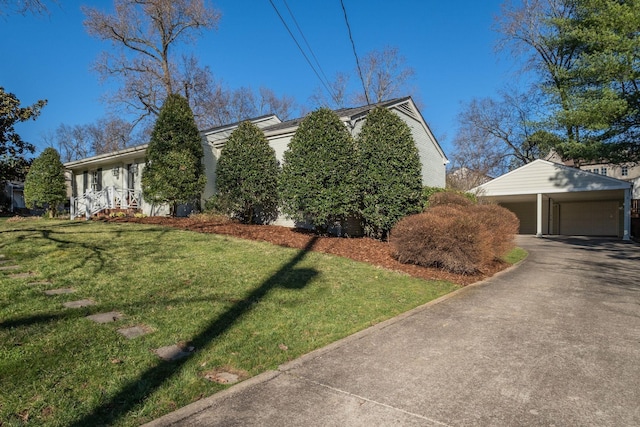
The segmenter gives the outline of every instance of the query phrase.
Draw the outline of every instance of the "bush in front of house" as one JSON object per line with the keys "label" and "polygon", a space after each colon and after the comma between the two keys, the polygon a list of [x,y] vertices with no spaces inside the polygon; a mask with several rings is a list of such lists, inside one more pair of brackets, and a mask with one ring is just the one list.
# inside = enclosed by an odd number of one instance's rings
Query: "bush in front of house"
{"label": "bush in front of house", "polygon": [[257,219],[259,223],[271,222],[277,217],[278,199],[278,178],[279,168],[275,153],[269,144],[262,130],[249,121],[241,123],[231,134],[222,151],[217,165],[216,176],[216,184],[218,191],[217,208],[245,223],[252,223]]}
{"label": "bush in front of house", "polygon": [[47,215],[52,218],[56,215],[58,206],[66,200],[66,185],[64,173],[64,167],[61,161],[59,153],[53,148],[49,147],[44,150],[39,157],[34,160],[26,176],[24,187],[24,196],[26,206],[30,208],[47,207]]}
{"label": "bush in front of house", "polygon": [[473,204],[478,202],[476,195],[468,192],[464,192],[447,188],[425,186],[422,190],[422,200],[423,210],[428,208],[429,206],[441,204],[447,204],[449,199],[453,200],[453,203],[465,205],[465,201],[457,201],[456,196],[461,196]]}
{"label": "bush in front of house", "polygon": [[402,263],[419,265],[440,268],[459,274],[474,274],[487,258],[491,258],[491,252],[488,247],[489,241],[487,229],[481,226],[468,209],[456,206],[444,206],[433,207],[422,213],[409,216],[400,221],[393,229],[390,236],[390,241],[393,246],[395,258]]}
{"label": "bush in front of house", "polygon": [[495,204],[486,204],[482,205],[477,205],[473,206],[473,211],[482,225],[490,231],[489,239],[493,257],[498,258],[502,256],[514,247],[514,236],[518,233],[520,224],[519,220],[515,214],[507,209]]}
{"label": "bush in front of house", "polygon": [[279,182],[282,212],[295,221],[306,222],[315,227],[318,232],[326,233],[328,228],[357,214],[359,206],[359,196],[354,142],[346,127],[334,111],[322,108],[313,112],[304,118],[294,135],[283,157],[284,162]]}
{"label": "bush in front of house", "polygon": [[516,216],[506,209],[496,205],[479,205],[471,203],[463,196],[438,192],[430,200],[430,206],[422,213],[404,218],[392,229],[389,240],[393,248],[394,257],[403,263],[440,268],[459,274],[474,274],[486,267],[513,247],[513,239],[518,230],[519,224]]}
{"label": "bush in front of house", "polygon": [[176,216],[178,205],[192,202],[199,199],[205,185],[206,179],[202,161],[204,153],[199,132],[192,111],[186,98],[176,94],[170,94],[166,100],[155,123],[147,151],[146,163],[142,173],[142,186],[145,200],[157,203],[167,203],[170,207],[171,216]]}
{"label": "bush in front of house", "polygon": [[367,116],[356,142],[360,183],[360,190],[362,196],[360,214],[365,235],[378,239],[385,239],[393,226],[403,217],[421,211],[422,171],[419,154],[409,127],[400,117],[384,107],[376,107]]}
{"label": "bush in front of house", "polygon": [[443,205],[448,206],[452,205],[456,206],[467,207],[475,204],[474,202],[460,193],[448,191],[434,193],[428,200],[428,208],[432,208]]}

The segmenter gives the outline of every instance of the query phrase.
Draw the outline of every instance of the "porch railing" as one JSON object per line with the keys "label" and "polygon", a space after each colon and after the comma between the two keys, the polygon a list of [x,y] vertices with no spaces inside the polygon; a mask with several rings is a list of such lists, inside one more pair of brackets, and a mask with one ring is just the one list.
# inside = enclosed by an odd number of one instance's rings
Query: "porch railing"
{"label": "porch railing", "polygon": [[139,209],[141,204],[141,195],[139,191],[128,189],[121,189],[111,186],[98,191],[90,190],[77,197],[71,197],[70,202],[71,210],[70,214],[72,219],[83,215],[87,218],[107,209]]}

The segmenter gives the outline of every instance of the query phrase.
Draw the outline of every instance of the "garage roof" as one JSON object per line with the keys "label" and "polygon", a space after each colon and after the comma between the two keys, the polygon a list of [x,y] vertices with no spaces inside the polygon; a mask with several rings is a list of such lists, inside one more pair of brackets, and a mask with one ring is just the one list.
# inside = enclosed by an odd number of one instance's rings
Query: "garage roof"
{"label": "garage roof", "polygon": [[601,192],[608,192],[612,190],[623,190],[631,188],[631,183],[613,178],[589,172],[544,160],[539,159],[479,186],[472,190],[483,196],[490,197],[544,194],[587,192],[593,192],[592,197]]}

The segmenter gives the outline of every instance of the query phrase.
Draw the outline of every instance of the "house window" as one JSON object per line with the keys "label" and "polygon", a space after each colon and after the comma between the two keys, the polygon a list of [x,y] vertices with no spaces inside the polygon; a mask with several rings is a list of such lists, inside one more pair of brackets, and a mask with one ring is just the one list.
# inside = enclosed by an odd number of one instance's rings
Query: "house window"
{"label": "house window", "polygon": [[606,176],[607,174],[607,169],[606,167],[602,167],[601,170],[601,175],[602,175]]}
{"label": "house window", "polygon": [[594,168],[592,172],[596,174],[600,173],[599,172],[597,168],[595,170]]}
{"label": "house window", "polygon": [[624,177],[628,176],[628,167],[626,166],[622,166],[621,169],[621,176],[626,176]]}
{"label": "house window", "polygon": [[92,190],[97,192],[102,190],[102,169],[100,168],[92,172]]}
{"label": "house window", "polygon": [[87,192],[88,188],[88,171],[84,171],[83,174],[82,189],[82,193],[85,194]]}

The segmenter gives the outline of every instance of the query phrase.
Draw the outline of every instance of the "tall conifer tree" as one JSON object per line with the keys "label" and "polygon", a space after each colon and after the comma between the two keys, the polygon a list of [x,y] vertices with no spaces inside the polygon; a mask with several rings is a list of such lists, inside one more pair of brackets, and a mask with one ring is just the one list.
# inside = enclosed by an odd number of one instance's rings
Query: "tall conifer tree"
{"label": "tall conifer tree", "polygon": [[417,148],[408,125],[398,116],[384,107],[377,107],[369,113],[357,139],[358,161],[360,184],[362,195],[361,215],[365,234],[378,239],[385,239],[392,227],[403,217],[421,211],[422,169]]}
{"label": "tall conifer tree", "polygon": [[172,217],[176,215],[178,204],[196,203],[200,197],[206,181],[202,159],[204,155],[200,135],[195,122],[193,114],[186,98],[176,94],[172,94],[167,97],[153,130],[147,152],[146,164],[142,174],[142,186],[145,199],[158,203],[169,203]]}

